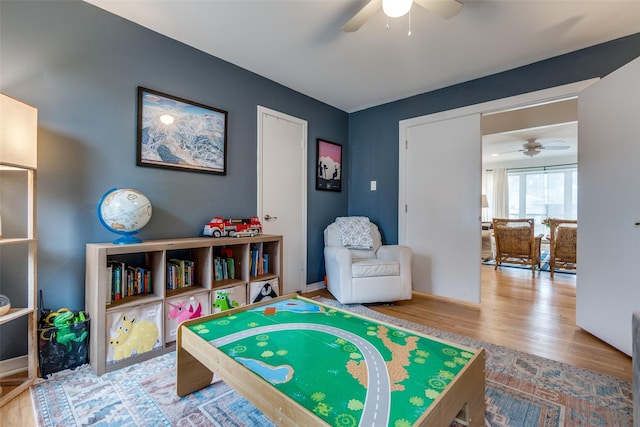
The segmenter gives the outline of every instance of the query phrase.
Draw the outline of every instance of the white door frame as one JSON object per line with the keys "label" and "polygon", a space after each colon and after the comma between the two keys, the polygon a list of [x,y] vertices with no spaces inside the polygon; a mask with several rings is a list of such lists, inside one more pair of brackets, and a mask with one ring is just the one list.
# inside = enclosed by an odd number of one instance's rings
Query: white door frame
{"label": "white door frame", "polygon": [[[302,165],[300,179],[303,183],[301,196],[302,204],[300,208],[301,230],[298,230],[301,238],[302,274],[304,282],[301,285],[301,291],[306,293],[307,263],[307,180],[307,143],[308,139],[307,132],[308,126],[307,121],[290,115],[258,105],[257,112],[257,176],[257,210],[259,218],[264,218],[263,189],[263,174],[264,170],[263,165],[263,115],[270,115],[277,118],[298,124],[302,127],[303,131],[301,156],[300,161]],[[288,243],[284,238],[285,248]],[[285,258],[282,263],[286,262]]]}
{"label": "white door frame", "polygon": [[[398,218],[398,244],[406,244],[408,230],[406,217],[407,201],[407,157],[406,142],[409,128],[454,118],[475,114],[488,114],[523,108],[545,103],[578,96],[579,92],[600,79],[597,78],[514,96],[437,113],[399,121],[399,177]],[[480,200],[478,200],[478,214],[480,217]],[[478,176],[479,181],[482,176]]]}

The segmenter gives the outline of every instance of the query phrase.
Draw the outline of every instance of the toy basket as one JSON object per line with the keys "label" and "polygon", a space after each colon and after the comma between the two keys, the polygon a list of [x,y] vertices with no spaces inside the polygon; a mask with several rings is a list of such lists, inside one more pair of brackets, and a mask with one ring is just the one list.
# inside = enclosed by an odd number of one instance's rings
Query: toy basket
{"label": "toy basket", "polygon": [[38,358],[41,378],[46,378],[49,374],[68,369],[72,369],[87,363],[88,359],[89,325],[89,316],[81,311],[73,312],[64,308],[54,312],[46,309],[41,310],[38,331]]}
{"label": "toy basket", "polygon": [[[91,321],[86,315],[84,321],[77,321],[61,327],[55,327],[57,326],[38,328],[38,357],[41,377],[46,379],[49,374],[67,369],[72,369],[87,363],[88,359],[89,321]],[[77,315],[78,311],[73,314]]]}

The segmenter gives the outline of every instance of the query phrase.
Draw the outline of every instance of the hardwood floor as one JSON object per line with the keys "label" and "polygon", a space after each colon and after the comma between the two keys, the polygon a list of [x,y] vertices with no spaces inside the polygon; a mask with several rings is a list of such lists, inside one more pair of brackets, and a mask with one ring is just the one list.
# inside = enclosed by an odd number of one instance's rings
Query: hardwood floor
{"label": "hardwood floor", "polygon": [[[482,302],[479,306],[461,303],[430,296],[416,294],[412,300],[399,302],[392,305],[378,305],[369,307],[379,312],[443,330],[522,351],[627,380],[632,382],[631,358],[579,328],[575,324],[575,275],[556,274],[552,281],[548,272],[537,272],[533,279],[529,270],[502,268],[495,272],[492,266],[482,265]],[[0,425],[8,427],[36,426],[28,390],[0,409]],[[325,289],[304,296],[331,296]]]}
{"label": "hardwood floor", "polygon": [[621,352],[575,325],[575,301],[576,275],[556,274],[552,281],[548,272],[537,272],[532,279],[530,271],[511,268],[500,268],[496,271],[490,266],[482,265],[482,281],[481,306],[471,306],[427,296],[417,296],[410,302],[400,302],[392,306],[371,307],[377,311],[437,328],[595,371],[632,382],[631,357]]}
{"label": "hardwood floor", "polygon": [[29,390],[27,389],[0,409],[0,426],[7,427],[21,427],[36,426],[30,394]]}

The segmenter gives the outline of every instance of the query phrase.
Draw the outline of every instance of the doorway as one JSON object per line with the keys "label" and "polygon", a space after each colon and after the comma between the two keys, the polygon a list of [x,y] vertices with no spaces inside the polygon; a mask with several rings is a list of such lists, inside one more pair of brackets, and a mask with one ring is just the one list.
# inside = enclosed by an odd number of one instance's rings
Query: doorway
{"label": "doorway", "polygon": [[[480,283],[481,235],[481,198],[482,192],[480,176],[481,160],[480,140],[482,132],[480,120],[467,120],[468,117],[507,111],[573,97],[598,79],[585,81],[503,99],[411,119],[400,121],[399,144],[399,173],[398,238],[400,245],[421,239],[423,247],[418,248],[419,253],[414,253],[414,257],[424,256],[422,266],[455,259],[457,265],[478,266],[477,275],[473,280],[461,282],[457,279],[458,273],[455,268],[448,268],[438,272],[428,269],[413,269],[414,290],[476,304],[480,303]],[[466,154],[476,156],[471,167],[469,161],[462,165],[443,162],[433,162],[430,173],[441,178],[437,182],[443,187],[449,187],[451,178],[466,184],[463,198],[456,197],[456,189],[450,192],[442,191],[440,197],[429,201],[429,206],[445,206],[452,200],[456,199],[455,210],[451,210],[447,222],[453,214],[463,226],[453,233],[464,233],[465,237],[451,238],[450,234],[435,238],[409,222],[411,217],[421,218],[421,223],[427,227],[443,222],[443,213],[421,208],[419,201],[423,198],[420,186],[411,187],[410,182],[419,182],[411,175],[410,162],[407,147],[413,144],[450,145],[455,146],[456,138],[443,135],[434,140],[421,137],[422,132],[445,121],[460,133],[462,128],[468,129],[468,135],[478,135],[469,137]],[[465,250],[461,251],[461,240],[466,238]]]}
{"label": "doorway", "polygon": [[257,167],[258,191],[258,214],[261,219],[264,234],[283,235],[283,271],[280,287],[281,295],[306,290],[307,226],[307,121],[260,106],[258,106],[258,163]]}
{"label": "doorway", "polygon": [[545,221],[549,218],[577,219],[578,106],[577,97],[482,115],[482,237],[482,262],[493,266],[495,245],[491,235],[492,218],[534,218],[535,235],[542,235],[541,268],[545,271],[549,271],[550,231]]}

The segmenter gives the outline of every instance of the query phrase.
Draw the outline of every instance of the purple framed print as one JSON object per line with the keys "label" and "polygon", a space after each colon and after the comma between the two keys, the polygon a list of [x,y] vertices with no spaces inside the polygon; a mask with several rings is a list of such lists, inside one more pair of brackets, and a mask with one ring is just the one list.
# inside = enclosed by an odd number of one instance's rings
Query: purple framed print
{"label": "purple framed print", "polygon": [[184,170],[198,172],[226,175],[227,149],[227,112],[222,110],[138,86],[137,166],[144,166]]}
{"label": "purple framed print", "polygon": [[317,138],[317,158],[316,189],[341,192],[342,172],[342,145]]}

